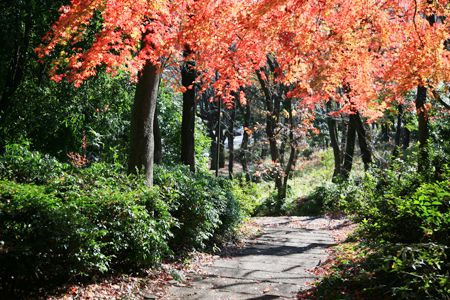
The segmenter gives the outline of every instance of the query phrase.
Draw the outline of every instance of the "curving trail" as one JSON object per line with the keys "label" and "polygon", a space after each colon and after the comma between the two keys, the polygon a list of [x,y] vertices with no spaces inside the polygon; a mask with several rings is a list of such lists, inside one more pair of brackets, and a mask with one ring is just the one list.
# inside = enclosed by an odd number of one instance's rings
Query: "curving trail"
{"label": "curving trail", "polygon": [[168,291],[168,299],[289,299],[295,299],[298,291],[307,288],[307,283],[314,281],[317,277],[308,271],[327,259],[326,249],[335,244],[334,240],[331,235],[332,230],[345,225],[346,220],[334,220],[324,217],[265,217],[253,219],[260,228],[259,234],[245,241],[245,246],[234,251],[230,254],[213,260],[209,265],[203,265],[200,272],[188,279],[187,284],[172,285]]}

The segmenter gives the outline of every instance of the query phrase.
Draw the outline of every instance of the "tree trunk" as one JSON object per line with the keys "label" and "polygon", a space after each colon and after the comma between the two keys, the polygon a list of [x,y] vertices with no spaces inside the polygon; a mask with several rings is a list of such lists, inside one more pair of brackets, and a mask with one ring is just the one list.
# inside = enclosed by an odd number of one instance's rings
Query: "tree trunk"
{"label": "tree trunk", "polygon": [[[348,122],[345,122],[347,121],[343,119],[340,125],[342,134],[341,139],[341,148],[340,146],[341,151],[340,153],[341,165],[345,164],[344,163],[345,157],[345,153],[347,141],[348,126]],[[342,167],[341,170],[342,172]]]}
{"label": "tree trunk", "polygon": [[428,139],[429,135],[428,118],[428,112],[425,106],[426,100],[427,88],[423,86],[418,86],[417,91],[417,96],[415,102],[416,109],[418,118],[418,131],[419,149],[418,170],[420,173],[424,173],[428,170],[430,165],[428,149]]}
{"label": "tree trunk", "polygon": [[262,77],[260,72],[256,72],[263,91],[265,95],[266,113],[266,134],[269,142],[269,146],[271,159],[274,165],[273,172],[274,176],[275,186],[278,192],[278,201],[277,205],[281,208],[282,192],[283,186],[283,182],[279,162],[280,164],[279,148],[278,150],[275,134],[275,130],[278,122],[278,118],[280,103],[279,99],[275,99],[275,98],[268,87],[265,81]]}
{"label": "tree trunk", "polygon": [[349,125],[348,123],[347,129],[346,144],[344,158],[344,162],[342,170],[342,175],[344,179],[348,179],[352,168],[355,144],[356,132],[356,128],[354,120],[350,115]]}
{"label": "tree trunk", "polygon": [[[215,136],[211,143],[210,152],[211,156],[210,165],[210,170],[214,170],[218,171],[218,155],[217,136]],[[217,172],[216,173],[217,175]]]}
{"label": "tree trunk", "polygon": [[[327,119],[328,129],[329,127],[330,141],[333,150],[334,158],[334,170],[332,178],[332,181],[335,182],[338,178],[340,176],[341,170],[341,156],[339,144],[338,139],[338,134],[336,121],[332,116],[328,115]],[[332,109],[332,105],[331,101],[327,101],[327,112],[330,113]]]}
{"label": "tree trunk", "polygon": [[[24,22],[19,21],[16,25],[20,28],[24,28],[20,38],[16,39],[16,44],[8,67],[8,71],[5,79],[5,83],[0,93],[0,128],[4,126],[3,122],[6,118],[2,117],[7,114],[12,104],[14,94],[20,85],[24,76],[28,49],[29,48],[33,24],[33,1],[26,1],[25,7],[26,13],[26,18]],[[4,153],[6,142],[2,136],[0,136],[0,154]],[[10,38],[16,38],[15,36]]]}
{"label": "tree trunk", "polygon": [[400,141],[401,143],[402,126],[403,106],[404,105],[400,104],[397,107],[398,110],[397,115],[397,123],[395,137],[395,142],[394,146],[393,155],[395,157],[397,157],[399,153]]}
{"label": "tree trunk", "polygon": [[[217,109],[218,111],[218,104],[216,107],[216,103],[209,103],[209,100],[205,100],[208,108],[205,114],[207,121],[208,136],[211,138],[210,151],[210,170],[216,170],[217,166],[217,130],[218,114]],[[206,108],[203,109],[206,110]]]}
{"label": "tree trunk", "polygon": [[367,142],[367,137],[365,128],[360,116],[358,112],[350,116],[350,118],[353,119],[354,124],[358,137],[358,141],[362,156],[363,163],[364,165],[364,169],[367,171],[369,167],[372,162],[372,153],[370,148]]}
{"label": "tree trunk", "polygon": [[269,143],[270,152],[271,158],[274,163],[279,163],[279,153],[278,148],[276,143],[275,132],[276,125],[278,121],[276,108],[280,106],[278,101],[274,101],[273,96],[266,83],[259,72],[256,72],[263,91],[265,95],[266,113],[266,133]]}
{"label": "tree trunk", "polygon": [[137,169],[144,167],[146,178],[146,183],[149,187],[153,185],[154,144],[153,128],[158,91],[160,79],[160,72],[159,67],[148,61],[139,75],[139,76],[132,113],[131,124],[131,133],[130,152],[128,166],[129,171],[133,172]]}
{"label": "tree trunk", "polygon": [[385,143],[388,143],[389,141],[389,126],[386,124],[381,124],[381,141]]}
{"label": "tree trunk", "polygon": [[403,131],[402,145],[403,155],[404,159],[406,159],[406,151],[409,147],[410,143],[410,130],[405,127]]}
{"label": "tree trunk", "polygon": [[219,168],[224,168],[225,166],[225,149],[224,144],[226,137],[226,136],[223,129],[221,129],[220,134],[220,138],[219,157]]}
{"label": "tree trunk", "polygon": [[216,170],[216,176],[218,176],[219,169],[224,167],[225,163],[224,152],[224,137],[222,123],[222,105],[221,100],[218,100],[218,109],[216,114],[217,118],[217,121],[215,125],[215,138],[211,145],[212,147],[211,151],[212,153],[210,170]]}
{"label": "tree trunk", "polygon": [[20,24],[20,28],[24,28],[22,36],[16,44],[11,60],[2,93],[0,95],[0,116],[8,110],[11,104],[12,97],[22,81],[27,58],[27,54],[30,42],[31,32],[33,25],[33,17],[32,13],[33,9],[33,2],[29,0],[25,7],[26,13],[26,18],[23,24]]}
{"label": "tree trunk", "polygon": [[154,136],[154,148],[155,146],[154,155],[154,161],[157,165],[162,163],[162,140],[161,133],[157,116],[157,111],[155,111],[153,130]]}
{"label": "tree trunk", "polygon": [[241,160],[243,171],[246,175],[247,180],[250,180],[249,170],[248,169],[248,158],[247,151],[248,153],[249,136],[250,138],[249,132],[251,112],[251,109],[249,100],[247,100],[247,102],[244,108],[243,119],[244,117],[243,125],[244,129],[242,142],[241,145],[241,151],[242,155]]}
{"label": "tree trunk", "polygon": [[294,130],[295,126],[292,113],[292,99],[286,100],[287,104],[287,108],[289,116],[288,120],[289,122],[289,138],[290,152],[288,161],[284,171],[284,176],[281,190],[278,193],[279,199],[285,199],[287,195],[288,180],[291,172],[294,168],[297,155],[297,147],[296,142],[294,138]]}
{"label": "tree trunk", "polygon": [[231,178],[233,177],[234,157],[234,131],[235,111],[235,105],[234,105],[231,112],[230,113],[230,118],[228,130],[228,142],[229,160],[228,165],[229,177]]}
{"label": "tree trunk", "polygon": [[[183,94],[182,128],[181,129],[181,162],[186,165],[189,165],[191,171],[195,172],[195,140],[194,136],[195,126],[195,113],[196,107],[195,90],[193,85],[196,77],[196,73],[194,67],[194,63],[191,61],[186,61],[181,68],[182,86],[187,89]],[[185,59],[190,53],[190,51],[185,51],[184,55]]]}

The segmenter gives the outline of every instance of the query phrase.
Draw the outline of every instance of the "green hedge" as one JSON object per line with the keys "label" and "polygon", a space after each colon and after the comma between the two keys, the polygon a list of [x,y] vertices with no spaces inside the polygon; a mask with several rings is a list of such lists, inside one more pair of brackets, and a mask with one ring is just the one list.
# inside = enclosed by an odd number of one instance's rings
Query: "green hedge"
{"label": "green hedge", "polygon": [[[397,299],[446,299],[450,292],[450,172],[447,166],[442,165],[438,177],[422,176],[406,162],[399,161],[387,169],[374,169],[365,175],[364,179],[357,182],[348,182],[337,185],[333,184],[317,189],[311,198],[320,199],[324,210],[343,211],[360,224],[357,234],[362,252],[367,254],[365,260],[353,266],[359,275],[341,280],[353,281],[360,276],[370,274],[370,281],[357,283],[363,288],[363,296],[372,299],[370,294],[376,291],[376,295],[385,295]],[[346,266],[339,266],[344,270]]]}
{"label": "green hedge", "polygon": [[60,282],[73,278],[77,278],[115,271],[131,271],[153,266],[165,258],[180,254],[193,249],[203,249],[214,245],[232,234],[243,217],[243,210],[248,211],[250,198],[245,193],[246,186],[236,185],[228,179],[215,177],[205,171],[193,174],[185,167],[157,167],[155,171],[155,188],[146,188],[142,174],[128,175],[121,165],[94,163],[84,168],[76,168],[30,150],[28,145],[8,145],[6,153],[0,159],[0,276],[1,288],[9,291],[25,287]]}
{"label": "green hedge", "polygon": [[167,205],[159,200],[155,191],[149,190],[134,191],[126,193],[107,190],[98,190],[89,195],[76,195],[72,193],[62,199],[55,191],[49,191],[46,187],[29,184],[19,184],[9,181],[0,181],[0,239],[3,243],[0,258],[0,279],[2,283],[29,284],[51,281],[66,280],[71,277],[109,271],[113,269],[134,269],[153,265],[169,253],[168,242],[172,222]]}

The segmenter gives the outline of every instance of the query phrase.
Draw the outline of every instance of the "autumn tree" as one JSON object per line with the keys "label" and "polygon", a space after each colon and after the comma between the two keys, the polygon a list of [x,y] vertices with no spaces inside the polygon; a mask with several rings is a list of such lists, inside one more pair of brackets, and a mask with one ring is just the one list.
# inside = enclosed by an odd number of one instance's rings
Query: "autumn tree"
{"label": "autumn tree", "polygon": [[[449,35],[447,23],[448,8],[445,1],[385,1],[335,0],[324,2],[297,0],[267,0],[245,2],[232,0],[210,1],[135,1],[73,0],[70,5],[61,9],[62,16],[46,37],[44,45],[38,51],[41,57],[52,54],[56,55],[51,73],[54,80],[59,81],[66,78],[77,86],[102,67],[114,74],[124,70],[137,79],[147,80],[147,84],[138,86],[134,111],[143,115],[134,117],[135,139],[147,140],[137,149],[140,142],[133,141],[130,169],[144,165],[151,183],[152,138],[153,114],[159,75],[163,69],[163,63],[184,62],[184,85],[192,86],[195,70],[199,93],[203,93],[210,85],[216,93],[215,100],[232,103],[236,92],[255,81],[254,74],[266,65],[268,55],[275,57],[280,68],[280,83],[293,87],[285,96],[291,99],[301,99],[300,105],[313,111],[314,105],[323,105],[330,99],[339,104],[339,113],[364,117],[370,123],[381,116],[387,107],[397,104],[399,98],[418,85],[431,90],[449,77],[448,51],[444,48]],[[417,113],[425,119],[427,106],[418,101]],[[185,158],[187,164],[193,166],[191,146]],[[432,23],[422,16],[440,16],[440,21]],[[355,119],[358,137],[364,134],[359,121]],[[88,40],[88,30],[94,30],[96,38]],[[426,131],[422,130],[421,144],[425,143]],[[93,27],[93,20],[99,20],[101,27]],[[351,87],[347,93],[340,92],[343,86]],[[185,68],[190,62],[195,62],[195,67]],[[424,90],[419,88],[418,95],[423,98]],[[149,107],[140,107],[147,102],[151,103]],[[141,97],[147,97],[147,101],[138,101]],[[366,155],[365,164],[371,160]],[[186,96],[193,92],[192,87]]]}

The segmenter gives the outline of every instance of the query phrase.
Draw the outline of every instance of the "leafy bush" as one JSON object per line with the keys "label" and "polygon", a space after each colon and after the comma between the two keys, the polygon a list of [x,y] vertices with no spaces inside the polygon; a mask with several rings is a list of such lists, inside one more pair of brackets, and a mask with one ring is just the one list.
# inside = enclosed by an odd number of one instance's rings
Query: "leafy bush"
{"label": "leafy bush", "polygon": [[170,229],[172,222],[167,206],[159,200],[157,190],[144,189],[122,192],[106,187],[99,189],[94,188],[87,192],[76,190],[57,191],[40,186],[25,184],[19,184],[9,181],[0,181],[0,226],[2,230],[0,236],[2,243],[0,276],[3,282],[12,282],[26,284],[35,283],[101,272],[102,273],[119,268],[128,270],[153,265],[168,253],[167,241],[170,236]]}
{"label": "leafy bush", "polygon": [[[325,210],[343,210],[359,224],[358,233],[365,258],[363,262],[354,263],[352,267],[341,265],[337,268],[342,276],[341,282],[351,281],[355,284],[364,287],[363,296],[372,299],[370,294],[385,295],[398,299],[444,299],[450,292],[450,265],[449,261],[450,251],[450,173],[447,166],[441,165],[439,176],[419,175],[410,164],[396,160],[389,169],[375,169],[365,175],[364,179],[359,182],[352,181],[338,185],[333,184],[316,190],[312,197],[322,199]],[[356,283],[355,278],[366,281]],[[353,273],[344,270],[355,268]],[[340,280],[332,280],[336,283]]]}
{"label": "leafy bush", "polygon": [[233,182],[225,178],[216,178],[206,171],[191,173],[185,166],[172,168],[158,167],[155,173],[156,186],[150,189],[144,185],[144,178],[141,174],[127,175],[120,164],[93,163],[87,167],[76,168],[29,150],[29,145],[10,145],[4,157],[0,157],[0,196],[0,277],[3,287],[13,291],[21,287],[38,286],[45,282],[60,282],[67,279],[119,270],[130,271],[153,265],[172,254],[172,250],[182,250],[201,249],[221,241],[232,233],[241,219],[241,207],[248,204],[248,198],[239,186],[234,187]]}
{"label": "leafy bush", "polygon": [[431,243],[422,243],[418,244],[398,245],[390,245],[390,247],[383,248],[383,257],[390,267],[387,271],[392,276],[386,276],[388,281],[395,277],[396,281],[391,287],[392,295],[399,298],[404,299],[422,298],[423,299],[435,299],[442,298],[450,294],[450,266],[448,262],[449,254],[449,247],[441,244]]}
{"label": "leafy bush", "polygon": [[155,183],[160,186],[161,192],[161,196],[170,207],[172,215],[177,219],[178,225],[173,228],[174,235],[171,244],[174,248],[188,250],[193,248],[200,249],[206,247],[206,242],[212,239],[219,239],[231,232],[241,219],[239,204],[232,192],[232,186],[229,180],[219,177],[214,177],[210,173],[201,171],[194,174],[190,172],[186,166],[174,167],[169,170],[161,168],[157,168],[155,174]]}
{"label": "leafy bush", "polygon": [[298,201],[297,206],[294,211],[294,215],[302,215],[306,216],[311,215],[319,215],[323,213],[323,208],[325,200],[330,197],[329,195],[332,191],[329,187],[325,186],[319,186],[309,195],[303,198]]}
{"label": "leafy bush", "polygon": [[239,204],[240,209],[244,217],[249,217],[254,215],[259,204],[261,204],[261,199],[262,195],[258,185],[253,182],[245,180],[245,177],[241,177],[233,180],[231,188],[233,195],[237,200]]}
{"label": "leafy bush", "polygon": [[52,179],[62,176],[63,172],[67,167],[67,165],[62,164],[55,159],[47,155],[43,155],[39,152],[30,150],[30,145],[27,141],[20,144],[11,144],[6,146],[4,155],[0,157],[0,177],[25,183],[45,183]]}
{"label": "leafy bush", "polygon": [[310,159],[312,154],[314,153],[314,150],[312,148],[308,147],[309,148],[305,148],[301,153],[302,156],[308,159]]}

